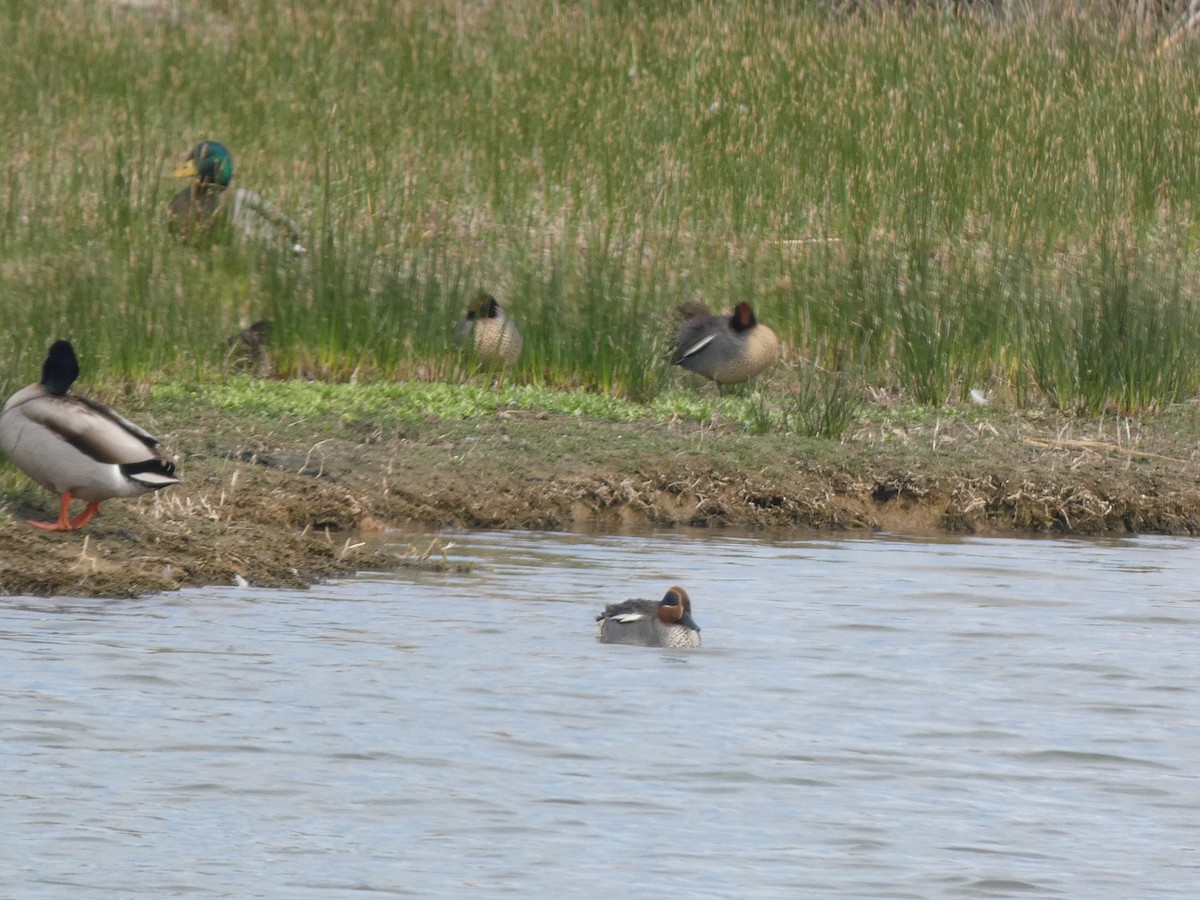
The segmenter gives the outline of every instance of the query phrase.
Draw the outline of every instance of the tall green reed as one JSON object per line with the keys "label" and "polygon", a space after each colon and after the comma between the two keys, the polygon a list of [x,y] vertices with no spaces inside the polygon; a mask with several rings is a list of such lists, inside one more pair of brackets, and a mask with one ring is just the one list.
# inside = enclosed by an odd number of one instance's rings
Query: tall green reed
{"label": "tall green reed", "polygon": [[1032,378],[1050,400],[1060,408],[1096,413],[1111,407],[1123,412],[1144,412],[1191,397],[1200,385],[1196,376],[1200,368],[1200,314],[1195,297],[1182,293],[1181,258],[1151,258],[1103,245],[1072,279],[1061,285],[1063,296],[1048,304],[1044,293],[1033,296],[1034,309],[1022,316],[1029,325],[1025,339]]}
{"label": "tall green reed", "polygon": [[[852,358],[863,381],[897,388],[928,404],[952,401],[983,380],[1007,382],[1018,402],[1145,408],[1193,390],[1197,363],[1181,342],[1167,372],[1146,359],[1152,322],[1173,322],[1182,335],[1198,278],[1190,264],[1200,127],[1190,101],[1200,90],[1192,46],[1155,58],[1152,44],[1099,18],[961,19],[926,10],[839,15],[824,9],[671,3],[603,9],[587,5],[372,2],[299,6],[265,1],[188,9],[171,21],[128,6],[5,4],[9,51],[0,61],[0,148],[9,164],[0,180],[0,333],[0,372],[60,334],[78,338],[97,371],[138,378],[161,372],[197,377],[222,365],[226,339],[251,320],[270,317],[279,372],[332,378],[469,378],[448,340],[454,321],[477,289],[495,292],[526,336],[526,355],[509,377],[650,399],[673,380],[665,361],[675,303],[698,298],[724,310],[742,298],[800,354],[829,368]],[[176,186],[166,175],[197,139],[220,137],[237,157],[236,184],[254,189],[302,222],[311,253],[296,259],[247,242],[181,247],[164,233],[164,207]],[[1087,361],[1090,355],[1121,359],[1107,368]]]}

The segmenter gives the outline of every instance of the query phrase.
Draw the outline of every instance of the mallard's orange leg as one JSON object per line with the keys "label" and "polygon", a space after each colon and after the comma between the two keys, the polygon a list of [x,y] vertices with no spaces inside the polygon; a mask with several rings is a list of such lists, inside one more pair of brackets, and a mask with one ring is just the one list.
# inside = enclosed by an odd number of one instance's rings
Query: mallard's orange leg
{"label": "mallard's orange leg", "polygon": [[91,520],[93,516],[99,512],[100,505],[100,501],[92,501],[78,517],[70,520],[70,527],[72,530],[80,528]]}
{"label": "mallard's orange leg", "polygon": [[61,500],[60,513],[57,522],[41,522],[29,520],[29,524],[37,528],[50,531],[64,531],[71,530],[77,526],[73,524],[68,515],[69,507],[72,497],[70,491],[66,491],[61,496]]}

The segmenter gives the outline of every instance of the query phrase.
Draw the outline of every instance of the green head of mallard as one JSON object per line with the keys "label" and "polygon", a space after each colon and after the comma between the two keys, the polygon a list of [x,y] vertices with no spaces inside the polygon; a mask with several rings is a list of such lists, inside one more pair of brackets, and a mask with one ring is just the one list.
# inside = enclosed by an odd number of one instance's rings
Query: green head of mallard
{"label": "green head of mallard", "polygon": [[189,154],[183,166],[174,172],[174,176],[194,178],[199,187],[215,186],[221,190],[225,189],[230,183],[233,176],[234,166],[231,154],[223,144],[215,141],[205,141],[196,145]]}

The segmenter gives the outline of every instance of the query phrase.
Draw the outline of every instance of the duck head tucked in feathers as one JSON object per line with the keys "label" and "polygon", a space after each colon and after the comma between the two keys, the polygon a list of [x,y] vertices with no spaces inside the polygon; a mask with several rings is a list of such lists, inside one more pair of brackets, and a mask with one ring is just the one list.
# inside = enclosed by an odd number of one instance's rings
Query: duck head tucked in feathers
{"label": "duck head tucked in feathers", "polygon": [[512,365],[519,359],[523,348],[523,339],[515,324],[507,317],[496,298],[487,292],[481,292],[458,321],[454,333],[455,344],[463,345],[469,343],[478,359]]}
{"label": "duck head tucked in feathers", "polygon": [[608,605],[596,619],[599,624],[601,642],[672,648],[700,648],[700,628],[691,616],[691,601],[685,589],[677,585],[669,588],[660,602],[634,599]]}
{"label": "duck head tucked in feathers", "polygon": [[704,314],[702,304],[691,304],[680,308],[682,312],[695,311],[678,329],[675,342],[676,350],[671,362],[712,380],[721,386],[743,382],[754,377],[779,360],[779,340],[770,328],[759,323],[749,303],[741,301],[730,316]]}

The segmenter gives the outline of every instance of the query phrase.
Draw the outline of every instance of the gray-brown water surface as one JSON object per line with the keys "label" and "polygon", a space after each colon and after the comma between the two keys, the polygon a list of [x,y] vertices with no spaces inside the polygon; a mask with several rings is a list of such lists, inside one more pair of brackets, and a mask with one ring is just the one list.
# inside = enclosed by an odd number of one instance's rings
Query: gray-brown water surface
{"label": "gray-brown water surface", "polygon": [[[297,593],[221,587],[121,602],[9,598],[0,602],[0,895],[23,898],[266,897],[1195,897],[1200,887],[1200,707],[1195,664],[1200,631],[1195,542],[1154,537],[1107,542],[973,539],[939,543],[897,538],[768,540],[691,534],[636,537],[491,533],[456,535],[454,555],[476,563],[470,574],[366,576]],[[598,644],[592,619],[607,600],[659,596],[675,581],[690,589],[705,648],[678,653]]]}

